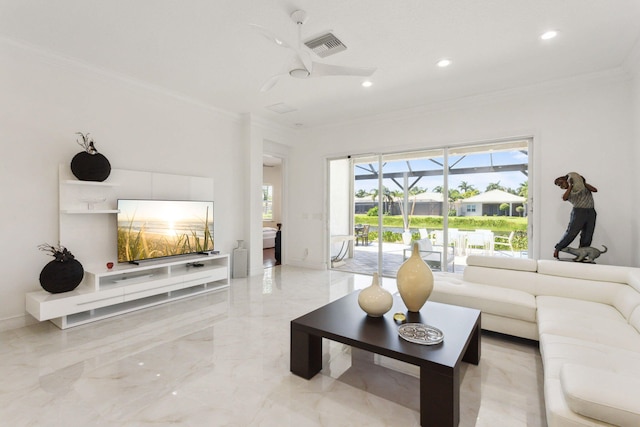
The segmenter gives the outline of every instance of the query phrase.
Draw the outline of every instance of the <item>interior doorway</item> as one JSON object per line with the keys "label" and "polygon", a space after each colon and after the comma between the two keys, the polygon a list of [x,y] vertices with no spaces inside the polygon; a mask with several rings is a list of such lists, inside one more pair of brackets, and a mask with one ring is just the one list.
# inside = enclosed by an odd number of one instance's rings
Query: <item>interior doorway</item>
{"label": "interior doorway", "polygon": [[264,154],[263,159],[262,209],[263,239],[263,268],[270,268],[281,264],[282,260],[282,229],[283,195],[283,162],[282,158]]}

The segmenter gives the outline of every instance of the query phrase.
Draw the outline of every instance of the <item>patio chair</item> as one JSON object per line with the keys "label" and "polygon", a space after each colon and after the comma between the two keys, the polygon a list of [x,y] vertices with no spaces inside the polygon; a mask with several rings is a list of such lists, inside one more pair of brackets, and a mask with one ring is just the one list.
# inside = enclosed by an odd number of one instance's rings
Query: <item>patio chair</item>
{"label": "patio chair", "polygon": [[[433,234],[433,238],[432,242],[433,246],[444,246],[444,234],[443,230],[434,230]],[[448,247],[452,247],[456,246],[459,238],[458,229],[449,229],[448,238]]]}
{"label": "patio chair", "polygon": [[487,241],[484,233],[480,232],[471,232],[466,235],[465,251],[467,255],[470,255],[472,249],[480,249],[483,255],[487,248]]}
{"label": "patio chair", "polygon": [[513,246],[513,241],[515,233],[515,231],[511,231],[509,235],[508,236],[504,236],[496,235],[494,238],[494,247],[499,246],[508,247],[514,256],[515,252]]}
{"label": "patio chair", "polygon": [[[441,271],[443,262],[443,252],[438,250],[434,250],[431,240],[427,238],[426,238],[415,241],[418,245],[419,252],[421,257],[433,271]],[[453,247],[447,247],[447,265],[446,272],[451,265],[451,272],[455,271],[455,257],[453,251]],[[412,254],[412,248],[405,248],[403,251],[403,259],[405,260]]]}
{"label": "patio chair", "polygon": [[427,229],[421,228],[419,231],[420,239],[424,239],[429,237],[429,234]]}
{"label": "patio chair", "polygon": [[356,245],[358,245],[358,242],[361,241],[363,246],[364,245],[368,245],[370,243],[369,242],[368,238],[370,225],[366,224],[361,227],[356,229],[356,236],[355,234]]}
{"label": "patio chair", "polygon": [[443,246],[444,244],[444,234],[442,230],[434,230],[432,244],[435,246]]}

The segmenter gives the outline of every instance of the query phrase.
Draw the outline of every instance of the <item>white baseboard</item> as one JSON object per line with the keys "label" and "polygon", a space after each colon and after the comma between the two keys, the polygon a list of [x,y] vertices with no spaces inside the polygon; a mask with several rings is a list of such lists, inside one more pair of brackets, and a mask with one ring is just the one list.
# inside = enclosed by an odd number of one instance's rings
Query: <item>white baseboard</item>
{"label": "white baseboard", "polygon": [[0,332],[8,331],[11,330],[21,328],[25,326],[37,323],[39,322],[31,316],[27,314],[17,316],[9,318],[0,319]]}
{"label": "white baseboard", "polygon": [[297,267],[306,268],[317,270],[328,270],[326,263],[320,262],[314,262],[306,260],[300,259],[290,259],[286,264]]}

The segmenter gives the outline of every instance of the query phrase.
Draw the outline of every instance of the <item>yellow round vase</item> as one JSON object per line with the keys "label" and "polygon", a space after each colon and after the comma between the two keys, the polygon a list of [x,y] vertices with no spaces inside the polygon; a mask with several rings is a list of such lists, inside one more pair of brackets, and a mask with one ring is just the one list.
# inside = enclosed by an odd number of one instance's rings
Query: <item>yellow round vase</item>
{"label": "yellow round vase", "polygon": [[402,299],[407,308],[411,312],[418,312],[429,298],[433,289],[434,278],[431,270],[420,255],[418,244],[414,242],[413,247],[412,255],[402,264],[397,273],[397,288]]}

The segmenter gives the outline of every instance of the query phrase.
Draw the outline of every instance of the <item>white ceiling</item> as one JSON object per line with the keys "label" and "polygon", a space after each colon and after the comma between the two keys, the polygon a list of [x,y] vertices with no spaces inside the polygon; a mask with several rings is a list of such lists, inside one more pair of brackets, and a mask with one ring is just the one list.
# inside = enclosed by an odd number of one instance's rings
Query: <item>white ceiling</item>
{"label": "white ceiling", "polygon": [[[0,36],[25,43],[201,102],[231,112],[254,114],[287,126],[319,126],[402,109],[620,67],[632,51],[640,35],[640,0],[173,0],[0,0]],[[249,27],[250,23],[260,25],[294,43],[298,30],[288,16],[296,9],[305,9],[310,17],[302,29],[304,39],[330,29],[349,49],[317,62],[376,68],[371,89],[361,88],[362,77],[326,77],[304,80],[287,77],[265,94],[258,90],[270,76],[279,73],[291,56],[291,51],[274,45]],[[264,108],[282,102],[298,110],[281,115]],[[537,37],[551,27],[561,32],[556,39],[544,42]],[[440,69],[435,64],[443,56],[453,60],[451,67]]]}

